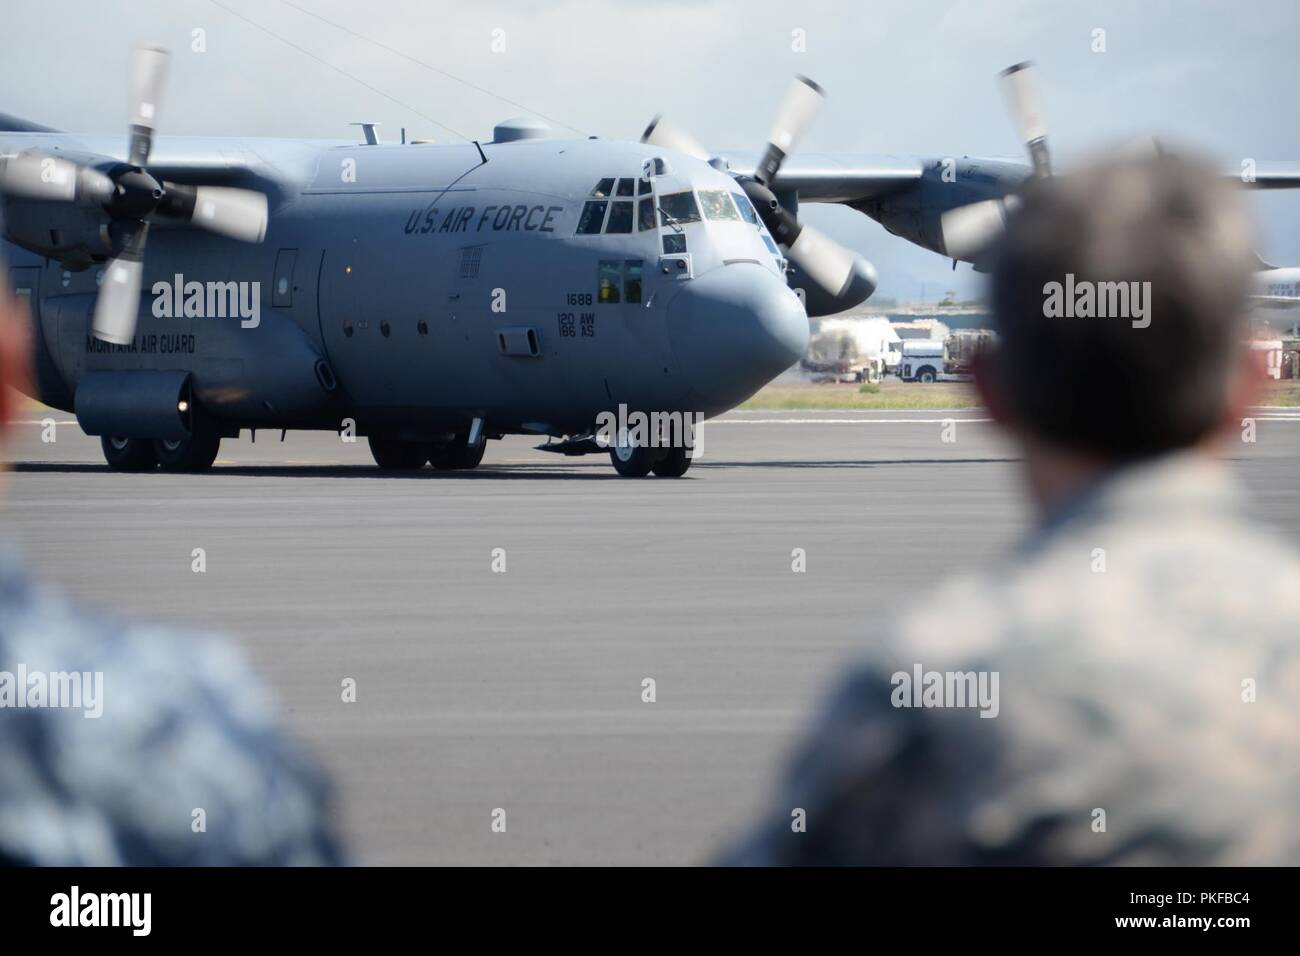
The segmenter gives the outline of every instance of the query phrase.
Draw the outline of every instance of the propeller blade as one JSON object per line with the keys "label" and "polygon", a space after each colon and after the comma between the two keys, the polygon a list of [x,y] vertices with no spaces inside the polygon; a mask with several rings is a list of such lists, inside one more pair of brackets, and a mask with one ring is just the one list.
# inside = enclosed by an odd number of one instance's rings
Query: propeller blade
{"label": "propeller blade", "polygon": [[787,92],[768,137],[768,143],[755,175],[762,183],[771,184],[775,179],[778,171],[786,156],[793,152],[807,127],[818,111],[825,97],[824,89],[810,79],[797,75],[794,82]]}
{"label": "propeller blade", "polygon": [[1014,65],[1001,72],[1004,90],[1019,134],[1030,154],[1036,176],[1043,177],[1051,174],[1051,163],[1046,141],[1046,130],[1041,114],[1036,70],[1032,62],[1024,62]]}
{"label": "propeller blade", "polygon": [[133,230],[128,233],[122,253],[107,264],[95,307],[93,322],[93,334],[100,339],[114,344],[125,345],[132,343],[139,309],[143,270],[143,253],[148,227],[145,222],[134,223]]}
{"label": "propeller blade", "polygon": [[787,254],[800,270],[830,295],[838,298],[848,294],[855,284],[867,279],[874,290],[875,282],[871,267],[861,257],[810,226],[802,225],[795,237],[788,247]]}
{"label": "propeller blade", "polygon": [[671,124],[660,115],[653,119],[642,135],[641,142],[684,153],[707,162],[710,156],[702,144],[687,132]]}
{"label": "propeller blade", "polygon": [[1155,156],[1161,156],[1166,154],[1164,147],[1159,139],[1153,135],[1146,135],[1134,139],[1118,147],[1118,154],[1136,159]]}
{"label": "propeller blade", "polygon": [[137,166],[145,166],[151,153],[152,137],[156,124],[169,54],[158,47],[142,46],[136,49],[132,60],[129,104],[130,118],[130,143],[128,161]]}
{"label": "propeller blade", "polygon": [[943,213],[941,217],[942,236],[946,253],[952,258],[970,261],[999,237],[1004,230],[1007,213],[1013,209],[1018,201],[1015,197],[1010,195],[1002,199],[987,200],[956,207]]}
{"label": "propeller blade", "polygon": [[157,209],[158,213],[169,218],[187,220],[197,227],[247,242],[260,242],[264,239],[268,221],[267,200],[265,195],[257,191],[224,187],[194,186],[164,183],[164,199]]}

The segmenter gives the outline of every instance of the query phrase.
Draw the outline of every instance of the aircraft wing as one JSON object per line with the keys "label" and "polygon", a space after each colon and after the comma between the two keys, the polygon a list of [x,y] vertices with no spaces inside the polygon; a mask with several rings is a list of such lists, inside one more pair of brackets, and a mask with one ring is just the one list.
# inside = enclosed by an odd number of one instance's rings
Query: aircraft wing
{"label": "aircraft wing", "polygon": [[[797,189],[800,201],[845,203],[884,196],[905,189],[921,179],[924,161],[918,157],[799,153],[785,160],[775,183],[777,190]],[[753,152],[724,152],[720,153],[727,158],[730,172],[751,177],[760,158]]]}
{"label": "aircraft wing", "polygon": [[[295,140],[249,137],[163,136],[156,137],[148,168],[153,175],[173,182],[246,186],[260,189],[274,197],[293,184],[309,181],[313,174],[322,148],[345,144],[341,141]],[[58,150],[125,162],[129,141],[122,135],[86,135],[50,132],[2,130],[0,134],[0,153],[12,153],[27,149]]]}
{"label": "aircraft wing", "polygon": [[[776,183],[776,188],[797,190],[801,201],[850,203],[858,200],[882,197],[902,190],[920,180],[925,166],[942,161],[936,157],[828,153],[801,153],[789,157],[783,164]],[[1224,174],[1257,189],[1281,189],[1300,188],[1300,163],[1287,161],[1261,161],[1255,165],[1253,179],[1244,179],[1242,167],[1228,168]],[[751,176],[760,157],[751,152],[723,152],[732,173]],[[1025,177],[1031,173],[1030,167],[1015,160],[993,160],[996,164],[1010,167],[1024,165]]]}

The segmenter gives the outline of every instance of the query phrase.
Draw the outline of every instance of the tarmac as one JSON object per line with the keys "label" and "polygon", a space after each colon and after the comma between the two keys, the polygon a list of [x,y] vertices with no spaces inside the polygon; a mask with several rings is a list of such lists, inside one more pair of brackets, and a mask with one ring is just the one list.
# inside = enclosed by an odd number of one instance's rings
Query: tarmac
{"label": "tarmac", "polygon": [[[394,476],[373,468],[364,440],[349,445],[333,434],[265,432],[224,442],[215,470],[205,475],[113,474],[67,413],[53,413],[55,442],[44,442],[39,417],[16,426],[0,520],[39,570],[87,602],[227,634],[242,645],[283,702],[287,722],[324,763],[336,782],[341,828],[353,861],[374,864],[680,864],[707,861],[752,820],[821,691],[847,661],[946,573],[992,565],[1030,522],[1013,452],[979,410],[885,412],[734,412],[706,425],[703,453],[684,479],[619,479],[604,456],[571,458],[535,451],[525,438],[493,442],[477,471]],[[1248,486],[1257,516],[1300,546],[1300,411],[1260,410],[1255,443],[1231,448],[1232,468]],[[192,571],[193,549],[205,549],[206,572]],[[344,679],[356,681],[356,702],[342,701]],[[505,810],[505,833],[492,829],[495,810]],[[791,570],[801,548],[807,571]]]}

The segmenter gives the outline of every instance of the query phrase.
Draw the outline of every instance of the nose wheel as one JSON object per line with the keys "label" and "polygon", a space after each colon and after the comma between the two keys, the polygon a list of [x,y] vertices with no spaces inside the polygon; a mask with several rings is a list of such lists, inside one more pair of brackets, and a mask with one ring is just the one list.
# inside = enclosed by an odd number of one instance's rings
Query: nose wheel
{"label": "nose wheel", "polygon": [[681,477],[688,471],[692,460],[685,447],[649,447],[634,445],[621,440],[610,448],[611,463],[621,477],[642,478],[653,472],[657,477],[676,478]]}
{"label": "nose wheel", "polygon": [[619,443],[611,447],[610,454],[611,460],[618,474],[623,477],[634,478],[644,477],[650,473],[655,464],[652,449],[626,443]]}
{"label": "nose wheel", "polygon": [[689,470],[692,459],[685,448],[674,447],[668,449],[664,455],[652,465],[652,470],[657,477],[670,478],[680,478]]}

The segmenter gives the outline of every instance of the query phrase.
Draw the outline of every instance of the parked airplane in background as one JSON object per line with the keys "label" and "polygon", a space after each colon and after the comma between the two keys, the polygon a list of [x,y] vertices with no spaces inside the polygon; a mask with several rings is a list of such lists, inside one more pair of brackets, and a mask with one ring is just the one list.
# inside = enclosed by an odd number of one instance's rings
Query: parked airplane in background
{"label": "parked airplane in background", "polygon": [[[75,415],[115,469],[201,470],[213,464],[221,440],[246,428],[351,430],[367,437],[376,462],[384,468],[473,468],[481,461],[486,438],[521,432],[561,439],[545,447],[575,455],[604,450],[595,423],[616,410],[708,417],[732,408],[801,357],[808,340],[807,316],[844,311],[869,297],[878,279],[867,260],[798,221],[799,201],[842,202],[879,220],[889,231],[945,255],[971,259],[996,235],[1017,186],[1051,170],[1029,70],[1022,64],[1005,74],[1033,168],[1002,160],[791,156],[824,95],[809,79],[795,81],[757,163],[730,165],[660,119],[638,143],[555,139],[531,120],[502,122],[489,143],[445,145],[354,143],[276,139],[176,137],[154,142],[167,55],[144,47],[133,60],[129,137],[72,135],[0,116],[0,193],[11,283],[33,306],[37,398]],[[691,464],[688,449],[620,431],[608,451],[619,474],[681,476]],[[1257,186],[1300,186],[1300,174],[1262,171]]]}
{"label": "parked airplane in background", "polygon": [[1300,267],[1278,267],[1261,260],[1255,276],[1254,289],[1251,296],[1251,302],[1256,308],[1254,319],[1280,331],[1300,335]]}

